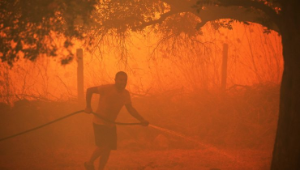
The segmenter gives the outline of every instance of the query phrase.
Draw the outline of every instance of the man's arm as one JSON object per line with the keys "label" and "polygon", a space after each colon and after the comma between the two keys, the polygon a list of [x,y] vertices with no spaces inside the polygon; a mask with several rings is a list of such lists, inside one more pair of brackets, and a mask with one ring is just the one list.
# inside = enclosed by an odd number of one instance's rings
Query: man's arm
{"label": "man's arm", "polygon": [[88,88],[86,92],[86,107],[85,112],[90,113],[92,112],[91,103],[91,101],[93,93],[98,93],[98,87],[90,87],[92,88]]}
{"label": "man's arm", "polygon": [[129,113],[134,117],[139,120],[142,124],[142,125],[146,126],[150,123],[144,119],[137,111],[132,105],[133,104],[129,103],[125,105],[126,108]]}

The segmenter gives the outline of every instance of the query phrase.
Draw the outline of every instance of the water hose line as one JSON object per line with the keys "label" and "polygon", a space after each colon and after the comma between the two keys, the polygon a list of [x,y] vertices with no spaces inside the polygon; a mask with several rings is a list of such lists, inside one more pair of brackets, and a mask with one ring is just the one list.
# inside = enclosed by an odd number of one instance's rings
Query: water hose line
{"label": "water hose line", "polygon": [[[20,132],[10,136],[5,137],[0,139],[0,142],[8,139],[13,138],[20,135],[25,134],[30,132],[41,128],[51,124],[62,120],[66,118],[70,117],[79,113],[84,112],[84,110],[80,110],[75,112],[74,112],[59,118],[49,122],[33,128]],[[127,123],[115,122],[107,119],[93,112],[90,112],[94,115],[105,121],[118,125],[142,125],[142,123]]]}

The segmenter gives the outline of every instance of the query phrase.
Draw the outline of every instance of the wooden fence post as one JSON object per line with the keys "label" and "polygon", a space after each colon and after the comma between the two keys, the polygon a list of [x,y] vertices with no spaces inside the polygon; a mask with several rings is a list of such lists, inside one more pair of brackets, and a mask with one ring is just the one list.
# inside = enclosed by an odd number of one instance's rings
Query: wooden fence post
{"label": "wooden fence post", "polygon": [[80,49],[77,49],[76,53],[77,57],[77,89],[78,101],[80,104],[84,104],[84,86],[83,69],[83,51],[80,47]]}
{"label": "wooden fence post", "polygon": [[221,90],[224,92],[226,90],[227,78],[227,68],[228,52],[228,44],[223,44],[223,50],[222,65],[222,70],[220,71],[222,71],[221,75],[222,73],[221,80]]}

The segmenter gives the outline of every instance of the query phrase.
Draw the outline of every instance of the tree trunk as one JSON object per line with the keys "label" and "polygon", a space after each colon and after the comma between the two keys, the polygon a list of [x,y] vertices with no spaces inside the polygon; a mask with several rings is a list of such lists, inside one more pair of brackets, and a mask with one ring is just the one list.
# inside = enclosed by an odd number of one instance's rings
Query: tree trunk
{"label": "tree trunk", "polygon": [[271,166],[271,170],[300,170],[300,52],[299,48],[300,36],[299,32],[300,30],[298,25],[299,21],[298,16],[297,18],[295,7],[298,8],[298,6],[293,7],[291,6],[284,9],[283,7],[282,17],[280,25],[280,30],[282,37],[282,41],[284,61],[284,69],[282,79],[280,95],[280,105],[277,132],[276,136],[272,162]]}

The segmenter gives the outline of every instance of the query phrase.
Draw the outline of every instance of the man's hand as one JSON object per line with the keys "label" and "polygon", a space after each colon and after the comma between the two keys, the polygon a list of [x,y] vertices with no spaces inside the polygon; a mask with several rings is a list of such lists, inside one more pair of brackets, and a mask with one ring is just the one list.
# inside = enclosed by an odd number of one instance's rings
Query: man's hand
{"label": "man's hand", "polygon": [[90,107],[86,107],[84,111],[86,113],[92,113],[92,108]]}
{"label": "man's hand", "polygon": [[149,124],[149,122],[145,120],[142,120],[141,123],[142,126],[148,126]]}

